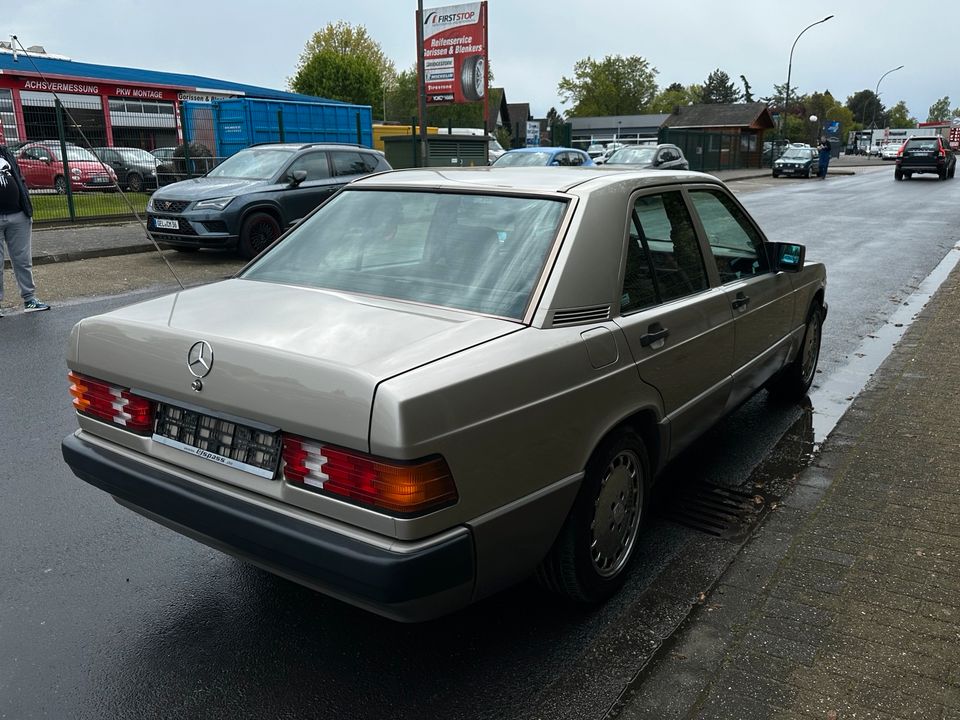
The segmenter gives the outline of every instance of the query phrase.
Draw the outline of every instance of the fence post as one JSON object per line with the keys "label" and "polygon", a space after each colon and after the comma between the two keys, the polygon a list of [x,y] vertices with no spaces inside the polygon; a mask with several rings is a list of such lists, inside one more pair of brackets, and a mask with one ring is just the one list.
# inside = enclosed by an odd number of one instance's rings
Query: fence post
{"label": "fence post", "polygon": [[67,154],[65,132],[63,116],[63,109],[59,98],[55,98],[55,110],[58,136],[62,161],[62,167],[65,184],[65,189],[70,219],[73,222],[76,218],[76,213],[71,184],[71,179]]}
{"label": "fence post", "polygon": [[282,107],[277,109],[277,117],[279,140],[280,144],[285,142],[285,133],[283,119],[283,111]]}
{"label": "fence post", "polygon": [[190,145],[192,141],[192,127],[187,123],[188,118],[186,108],[186,104],[182,102],[181,107],[181,121],[184,133],[183,157],[184,161],[184,168],[187,178],[193,177],[193,171],[190,153]]}

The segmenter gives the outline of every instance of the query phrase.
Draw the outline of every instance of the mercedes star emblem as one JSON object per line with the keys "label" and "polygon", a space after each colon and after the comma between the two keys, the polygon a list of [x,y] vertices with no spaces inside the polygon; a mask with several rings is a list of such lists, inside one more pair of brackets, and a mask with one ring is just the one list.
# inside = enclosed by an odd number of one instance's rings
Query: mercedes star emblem
{"label": "mercedes star emblem", "polygon": [[203,378],[209,374],[212,368],[214,358],[212,347],[205,341],[198,341],[191,346],[187,355],[187,365],[190,373],[197,378]]}

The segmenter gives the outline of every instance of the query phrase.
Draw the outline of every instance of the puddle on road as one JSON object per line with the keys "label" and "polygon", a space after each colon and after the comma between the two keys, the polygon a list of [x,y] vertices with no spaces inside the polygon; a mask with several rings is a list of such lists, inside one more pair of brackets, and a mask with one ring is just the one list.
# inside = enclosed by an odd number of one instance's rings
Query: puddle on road
{"label": "puddle on road", "polygon": [[940,286],[960,260],[960,244],[950,249],[941,261],[891,316],[883,327],[863,340],[844,366],[831,374],[824,383],[810,392],[809,397],[813,407],[813,431],[817,446],[822,445],[851,404],[893,349]]}

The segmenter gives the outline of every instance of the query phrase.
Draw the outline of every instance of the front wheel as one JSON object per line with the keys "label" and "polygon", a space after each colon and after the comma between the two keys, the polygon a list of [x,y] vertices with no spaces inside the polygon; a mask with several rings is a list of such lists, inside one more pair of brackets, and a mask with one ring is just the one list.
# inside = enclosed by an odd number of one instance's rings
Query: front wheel
{"label": "front wheel", "polygon": [[819,357],[822,335],[823,307],[816,301],[809,310],[804,336],[796,358],[774,378],[768,386],[769,393],[775,398],[790,401],[799,400],[807,394],[815,376]]}
{"label": "front wheel", "polygon": [[643,439],[631,428],[621,428],[610,435],[598,446],[587,465],[584,479],[573,506],[550,552],[536,572],[538,580],[549,589],[578,602],[591,603],[602,601],[615,593],[624,582],[629,567],[635,556],[637,538],[642,522],[651,480],[650,464]]}
{"label": "front wheel", "polygon": [[54,189],[57,194],[65,194],[67,189],[66,179],[62,176],[57,176],[54,180]]}
{"label": "front wheel", "polygon": [[267,213],[257,212],[248,217],[243,223],[239,238],[239,253],[246,259],[252,259],[258,255],[272,243],[279,236],[281,231],[280,226],[276,219]]}

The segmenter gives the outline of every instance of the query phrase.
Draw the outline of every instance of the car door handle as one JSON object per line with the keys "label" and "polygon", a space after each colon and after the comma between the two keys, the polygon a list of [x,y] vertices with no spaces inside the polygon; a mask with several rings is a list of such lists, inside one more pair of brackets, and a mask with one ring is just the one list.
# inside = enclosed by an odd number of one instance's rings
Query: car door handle
{"label": "car door handle", "polygon": [[640,337],[640,343],[642,347],[647,347],[659,343],[656,347],[662,346],[663,342],[669,335],[669,330],[662,327],[660,322],[652,323],[648,328],[648,332]]}
{"label": "car door handle", "polygon": [[750,303],[750,298],[742,292],[738,292],[735,298],[732,302],[733,309],[739,309],[744,308]]}

